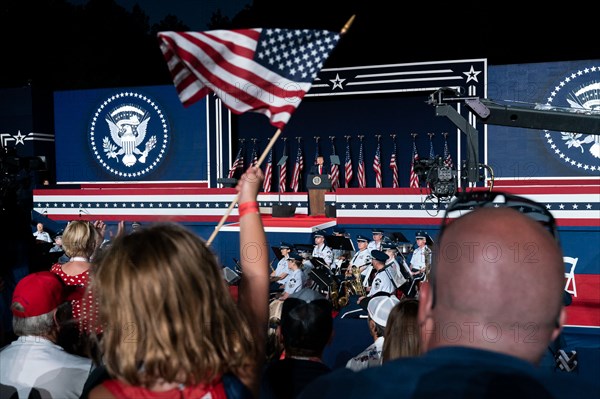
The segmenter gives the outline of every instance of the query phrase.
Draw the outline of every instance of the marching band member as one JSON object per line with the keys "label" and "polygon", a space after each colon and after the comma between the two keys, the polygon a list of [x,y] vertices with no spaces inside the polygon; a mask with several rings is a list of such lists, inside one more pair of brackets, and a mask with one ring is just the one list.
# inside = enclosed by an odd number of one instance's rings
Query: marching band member
{"label": "marching band member", "polygon": [[324,235],[321,230],[314,233],[314,240],[315,246],[312,253],[312,258],[316,257],[321,258],[325,261],[327,267],[330,269],[334,259],[333,257],[333,253],[332,249],[325,244],[325,239]]}

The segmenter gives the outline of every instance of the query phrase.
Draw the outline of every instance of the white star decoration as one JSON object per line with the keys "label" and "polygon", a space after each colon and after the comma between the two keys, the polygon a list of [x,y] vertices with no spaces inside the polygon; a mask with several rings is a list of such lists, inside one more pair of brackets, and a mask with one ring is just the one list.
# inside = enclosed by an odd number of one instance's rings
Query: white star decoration
{"label": "white star decoration", "polygon": [[27,136],[21,134],[20,129],[15,137],[14,135],[15,141],[16,139],[15,146],[19,144],[24,145],[24,138]]}
{"label": "white star decoration", "polygon": [[338,87],[342,90],[344,89],[342,85],[342,83],[347,79],[341,79],[339,76],[339,74],[336,74],[336,78],[334,79],[330,79],[330,80],[333,84],[332,90],[335,90],[337,86]]}
{"label": "white star decoration", "polygon": [[478,83],[478,81],[477,76],[483,71],[475,71],[473,65],[471,65],[470,70],[467,72],[463,72],[467,77],[466,83],[470,82],[472,80]]}

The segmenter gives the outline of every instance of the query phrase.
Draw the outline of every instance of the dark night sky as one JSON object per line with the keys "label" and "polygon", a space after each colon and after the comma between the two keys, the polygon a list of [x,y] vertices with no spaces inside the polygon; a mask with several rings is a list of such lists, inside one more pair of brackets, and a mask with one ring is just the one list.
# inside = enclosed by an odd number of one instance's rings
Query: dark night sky
{"label": "dark night sky", "polygon": [[[461,2],[416,2],[411,4],[381,0],[309,0],[293,3],[271,0],[254,0],[250,9],[238,13],[250,0],[199,1],[187,0],[59,0],[41,2],[34,0],[4,0],[0,9],[0,33],[5,40],[0,68],[0,87],[16,87],[32,83],[52,90],[103,87],[167,84],[171,82],[155,36],[151,32],[151,26],[172,13],[191,30],[206,30],[211,14],[218,9],[232,21],[224,28],[276,27],[339,30],[353,13],[357,17],[350,30],[331,55],[325,67],[337,67],[476,58],[487,58],[489,65],[592,59],[600,57],[600,48],[597,44],[597,24],[595,13],[585,9],[587,3],[578,2],[577,6],[553,5],[537,1],[525,3],[521,1],[486,2],[466,0]],[[136,2],[148,18],[145,25],[132,20],[132,10]]]}

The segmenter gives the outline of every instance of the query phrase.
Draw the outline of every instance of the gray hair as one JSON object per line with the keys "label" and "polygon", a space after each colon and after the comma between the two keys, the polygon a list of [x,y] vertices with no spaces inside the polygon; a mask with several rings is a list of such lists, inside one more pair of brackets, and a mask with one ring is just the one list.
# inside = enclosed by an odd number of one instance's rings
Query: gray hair
{"label": "gray hair", "polygon": [[19,317],[13,316],[13,327],[14,333],[18,336],[45,336],[52,332],[54,325],[54,310],[50,311],[50,312],[37,316],[23,318]]}
{"label": "gray hair", "polygon": [[[57,323],[59,319],[64,318],[66,312],[70,312],[71,303],[67,302],[60,305],[58,308],[54,309],[47,313],[37,316],[21,318],[13,315],[12,325],[15,335],[20,336],[46,336],[50,335],[58,328]],[[56,321],[55,320],[55,310],[57,314]],[[13,304],[13,306],[19,306],[19,304]]]}

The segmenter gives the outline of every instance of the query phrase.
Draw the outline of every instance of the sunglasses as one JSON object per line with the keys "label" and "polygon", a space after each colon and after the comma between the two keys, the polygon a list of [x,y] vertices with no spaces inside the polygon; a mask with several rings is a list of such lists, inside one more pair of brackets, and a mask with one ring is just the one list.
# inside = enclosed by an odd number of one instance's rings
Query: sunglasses
{"label": "sunglasses", "polygon": [[[521,213],[539,223],[551,234],[560,246],[556,220],[548,209],[543,205],[527,198],[498,191],[471,191],[459,193],[446,209],[438,237],[438,241],[440,241],[444,232],[446,227],[454,220],[477,208],[511,208]],[[432,271],[430,280],[433,292],[432,305],[432,309],[435,305],[436,293],[435,262],[432,262]]]}
{"label": "sunglasses", "polygon": [[461,216],[477,208],[511,208],[531,218],[542,225],[546,230],[550,232],[557,242],[559,241],[557,227],[555,219],[545,206],[527,198],[498,191],[472,191],[460,193],[447,207],[443,218],[439,235],[440,238],[445,228],[452,220]]}

